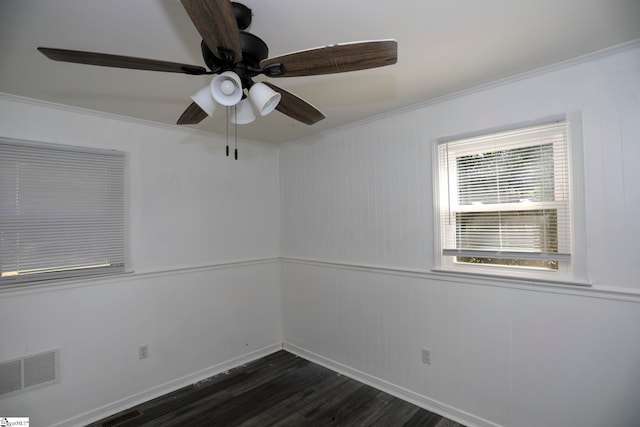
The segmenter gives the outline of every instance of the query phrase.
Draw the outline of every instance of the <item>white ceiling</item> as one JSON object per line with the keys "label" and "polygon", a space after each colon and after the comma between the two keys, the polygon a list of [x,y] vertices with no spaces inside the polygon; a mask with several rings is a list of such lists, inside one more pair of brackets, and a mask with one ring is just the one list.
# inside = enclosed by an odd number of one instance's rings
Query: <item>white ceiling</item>
{"label": "white ceiling", "polygon": [[[271,57],[293,51],[343,42],[395,38],[398,43],[398,64],[376,69],[324,76],[271,79],[274,83],[308,101],[322,111],[328,118],[312,126],[301,124],[277,112],[237,128],[239,137],[274,142],[288,141],[390,111],[640,38],[640,0],[331,0],[243,0],[253,11],[253,23],[249,30],[268,43]],[[211,77],[108,68],[50,61],[36,50],[37,46],[93,51],[149,58],[204,66],[200,51],[200,38],[178,0],[0,0],[0,92],[165,123],[174,123],[191,101],[189,97],[210,81]],[[191,127],[222,134],[226,132],[225,111],[218,108],[215,116]]]}

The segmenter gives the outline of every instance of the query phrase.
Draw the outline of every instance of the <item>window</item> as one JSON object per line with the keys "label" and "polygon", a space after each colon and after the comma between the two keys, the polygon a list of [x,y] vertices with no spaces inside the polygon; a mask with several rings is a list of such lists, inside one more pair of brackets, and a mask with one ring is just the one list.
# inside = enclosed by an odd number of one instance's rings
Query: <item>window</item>
{"label": "window", "polygon": [[438,252],[443,267],[468,272],[539,277],[555,273],[559,276],[569,275],[572,259],[572,221],[568,145],[568,124],[564,121],[477,136],[438,142],[438,167],[437,181],[439,233]]}
{"label": "window", "polygon": [[49,279],[124,272],[125,254],[124,154],[120,152],[0,139],[0,286]]}

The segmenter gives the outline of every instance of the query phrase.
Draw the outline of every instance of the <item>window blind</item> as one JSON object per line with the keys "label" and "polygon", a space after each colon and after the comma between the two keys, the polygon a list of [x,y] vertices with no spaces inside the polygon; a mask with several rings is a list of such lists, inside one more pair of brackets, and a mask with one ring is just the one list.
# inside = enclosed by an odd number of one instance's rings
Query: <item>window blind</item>
{"label": "window blind", "polygon": [[439,147],[440,193],[442,255],[457,257],[457,261],[509,265],[538,266],[557,269],[557,261],[570,261],[570,201],[566,122],[560,122],[441,143]]}
{"label": "window blind", "polygon": [[19,283],[31,281],[87,275],[115,273],[124,271],[125,259],[124,152],[91,149],[0,139],[0,284]]}

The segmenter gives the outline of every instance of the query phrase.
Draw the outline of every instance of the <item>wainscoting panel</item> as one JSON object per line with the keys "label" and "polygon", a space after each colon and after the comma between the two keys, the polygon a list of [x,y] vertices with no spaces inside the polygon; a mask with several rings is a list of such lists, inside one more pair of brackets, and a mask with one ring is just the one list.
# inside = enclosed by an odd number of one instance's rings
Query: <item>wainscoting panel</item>
{"label": "wainscoting panel", "polygon": [[[10,360],[23,353],[50,348],[55,345],[59,347],[60,381],[55,384],[0,399],[0,413],[15,416],[29,416],[33,426],[80,426],[218,373],[281,348],[280,303],[280,263],[276,259],[188,270],[135,275],[127,277],[41,289],[37,292],[14,292],[9,296],[3,295],[0,313],[1,359]],[[138,346],[148,344],[148,359],[139,359]]]}
{"label": "wainscoting panel", "polygon": [[[625,301],[492,286],[392,273],[364,268],[347,268],[321,263],[283,261],[283,286],[284,341],[291,349],[356,377],[469,426],[633,426],[639,416],[636,399],[640,394],[640,374],[636,365],[640,359],[640,341],[635,338],[640,320],[640,304],[633,299]],[[431,350],[431,365],[421,363],[421,348]]]}

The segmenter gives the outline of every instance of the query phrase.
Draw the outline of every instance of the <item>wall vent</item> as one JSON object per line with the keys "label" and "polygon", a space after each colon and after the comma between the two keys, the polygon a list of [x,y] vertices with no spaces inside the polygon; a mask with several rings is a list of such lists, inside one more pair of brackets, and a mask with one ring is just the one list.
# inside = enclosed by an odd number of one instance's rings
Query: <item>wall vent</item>
{"label": "wall vent", "polygon": [[59,381],[59,349],[54,350],[27,356],[17,359],[6,361],[0,363],[0,399],[19,393],[28,391],[36,388],[55,383]]}

